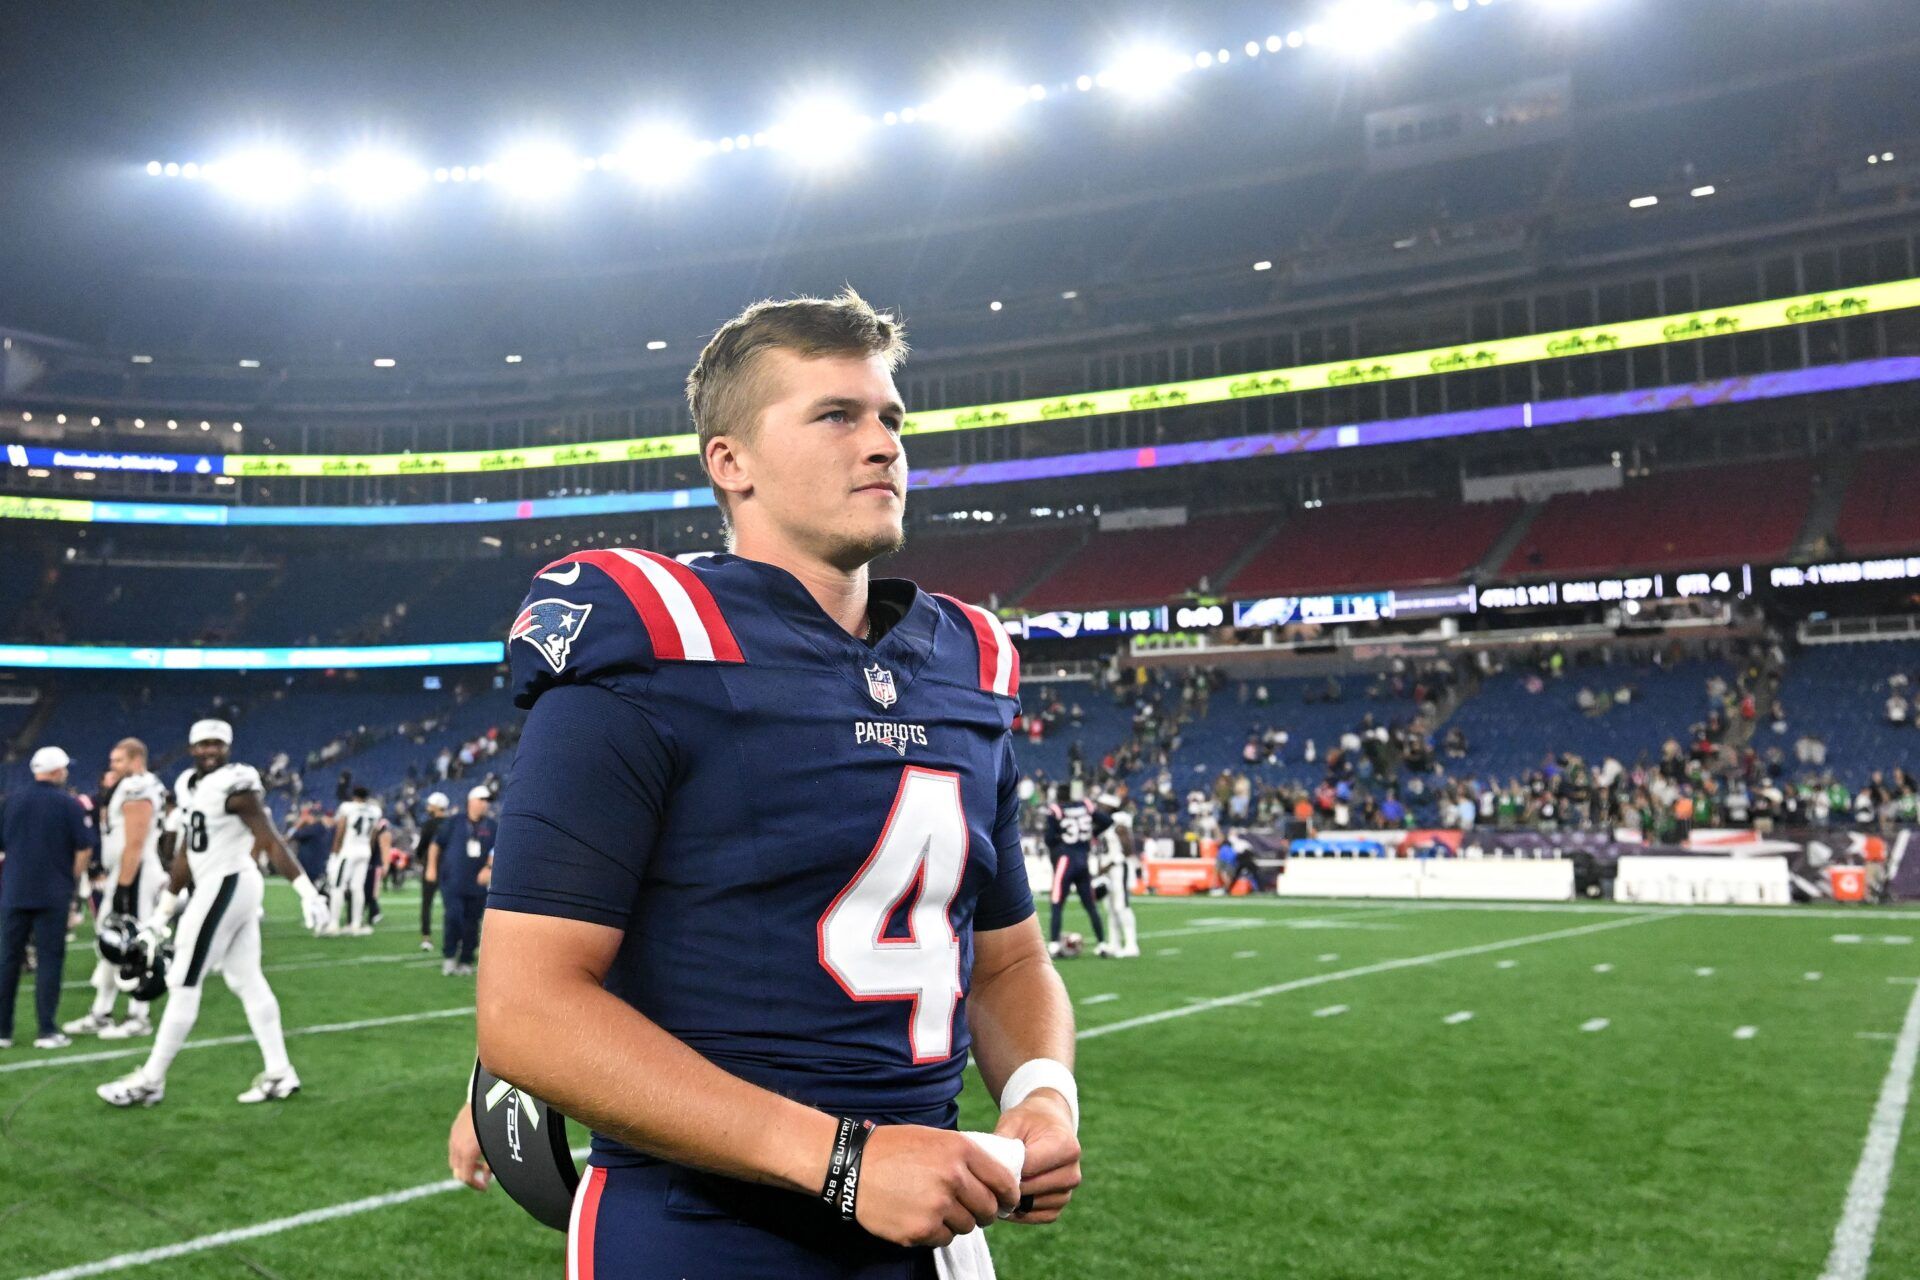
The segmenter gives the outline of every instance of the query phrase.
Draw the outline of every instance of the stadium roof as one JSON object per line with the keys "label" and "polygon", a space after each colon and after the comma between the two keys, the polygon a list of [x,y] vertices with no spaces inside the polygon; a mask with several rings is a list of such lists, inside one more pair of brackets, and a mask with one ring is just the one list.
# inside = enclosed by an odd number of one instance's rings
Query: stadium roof
{"label": "stadium roof", "polygon": [[[1786,0],[1707,0],[1681,7],[1642,0],[1501,0],[1456,16],[1446,0],[1430,31],[1376,57],[1299,56],[1283,71],[1251,73],[1240,49],[1329,21],[1338,4],[1394,7],[1401,0],[1289,0],[1188,11],[986,2],[898,9],[745,0],[726,9],[598,2],[557,10],[483,2],[462,7],[454,21],[441,6],[231,5],[193,12],[125,7],[108,24],[70,6],[34,6],[16,15],[0,76],[9,163],[0,167],[0,277],[9,285],[0,324],[106,344],[118,312],[166,306],[164,290],[129,288],[131,281],[229,282],[234,308],[284,306],[289,282],[348,279],[395,298],[417,277],[590,275],[602,264],[801,239],[842,239],[1010,206],[1097,198],[1356,148],[1359,112],[1573,66],[1580,95],[1614,97],[1809,57],[1881,48],[1920,36],[1920,10],[1899,0],[1867,0],[1838,21],[1827,6]],[[366,143],[395,147],[432,170],[550,138],[589,158],[651,120],[706,139],[765,130],[799,99],[828,92],[873,116],[934,97],[956,75],[991,67],[1013,84],[1059,85],[1123,61],[1145,42],[1195,58],[1214,46],[1236,55],[1234,71],[1195,78],[1158,105],[1050,101],[1014,139],[988,148],[947,145],[933,135],[875,146],[867,163],[822,178],[743,158],[678,190],[637,193],[604,184],[555,210],[471,199],[422,201],[403,215],[365,215],[326,200],[267,211],[224,200],[206,185],[149,179],[144,168],[278,145],[330,161]],[[759,284],[770,293],[792,288],[775,266]],[[212,306],[204,291],[181,296],[193,308]]]}

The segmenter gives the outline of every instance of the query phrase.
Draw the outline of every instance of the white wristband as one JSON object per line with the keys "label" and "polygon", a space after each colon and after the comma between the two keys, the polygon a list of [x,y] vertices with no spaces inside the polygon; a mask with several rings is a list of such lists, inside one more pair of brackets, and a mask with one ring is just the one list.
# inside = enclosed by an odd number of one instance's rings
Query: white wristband
{"label": "white wristband", "polygon": [[1003,1113],[1016,1107],[1037,1089],[1047,1088],[1057,1090],[1066,1100],[1071,1115],[1073,1128],[1077,1136],[1080,1111],[1076,1083],[1072,1072],[1065,1064],[1050,1058],[1035,1058],[1024,1063],[1009,1077],[1000,1099],[1000,1109]]}
{"label": "white wristband", "polygon": [[291,881],[297,896],[304,902],[319,897],[319,892],[308,875],[302,874],[297,880]]}

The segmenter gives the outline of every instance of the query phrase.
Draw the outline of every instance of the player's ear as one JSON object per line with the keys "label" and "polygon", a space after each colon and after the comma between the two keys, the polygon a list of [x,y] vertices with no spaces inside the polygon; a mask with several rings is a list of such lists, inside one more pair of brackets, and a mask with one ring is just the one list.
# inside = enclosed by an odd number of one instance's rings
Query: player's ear
{"label": "player's ear", "polygon": [[732,497],[744,497],[752,492],[751,465],[746,452],[735,437],[721,435],[713,437],[706,443],[703,456],[709,478],[714,485]]}

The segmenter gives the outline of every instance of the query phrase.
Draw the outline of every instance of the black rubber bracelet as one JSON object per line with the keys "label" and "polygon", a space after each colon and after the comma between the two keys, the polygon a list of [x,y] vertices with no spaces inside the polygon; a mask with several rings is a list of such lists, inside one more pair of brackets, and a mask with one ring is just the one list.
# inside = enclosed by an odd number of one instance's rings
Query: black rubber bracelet
{"label": "black rubber bracelet", "polygon": [[849,1117],[841,1117],[820,1199],[844,1222],[855,1222],[855,1211],[863,1150],[875,1126],[872,1121],[856,1121]]}

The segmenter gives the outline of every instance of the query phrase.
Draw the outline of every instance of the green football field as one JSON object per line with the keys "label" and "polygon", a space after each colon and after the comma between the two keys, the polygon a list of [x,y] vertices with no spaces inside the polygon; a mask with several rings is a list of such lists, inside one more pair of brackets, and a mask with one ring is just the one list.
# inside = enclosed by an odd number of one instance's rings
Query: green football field
{"label": "green football field", "polygon": [[[1920,1274],[1920,1168],[1899,1142],[1920,1028],[1920,915],[1833,908],[1730,912],[1569,906],[1537,908],[1200,899],[1141,903],[1142,959],[1062,963],[1079,1018],[1086,1184],[1056,1227],[995,1226],[989,1233],[1002,1277],[1619,1277],[1908,1277]],[[411,896],[391,895],[386,927],[372,939],[312,939],[298,928],[290,892],[271,895],[265,954],[306,1091],[286,1104],[242,1108],[232,1100],[260,1066],[237,1001],[216,981],[160,1108],[119,1113],[95,1099],[93,1086],[136,1065],[147,1042],[0,1052],[0,1280],[107,1275],[186,1277],[553,1277],[562,1274],[562,1240],[491,1191],[481,1196],[446,1182],[444,1135],[465,1083],[472,1048],[471,979],[444,979],[410,933]],[[71,950],[63,1018],[84,1010],[89,938]],[[994,1114],[976,1081],[965,1096],[965,1123],[989,1128]]]}

